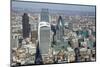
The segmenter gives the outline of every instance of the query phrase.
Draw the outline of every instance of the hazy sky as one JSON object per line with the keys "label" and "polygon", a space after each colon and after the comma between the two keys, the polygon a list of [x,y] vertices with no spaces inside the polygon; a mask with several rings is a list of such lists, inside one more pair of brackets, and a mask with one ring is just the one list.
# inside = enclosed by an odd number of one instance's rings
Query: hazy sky
{"label": "hazy sky", "polygon": [[52,4],[45,3],[41,3],[27,2],[18,2],[14,1],[13,3],[12,1],[12,7],[17,7],[18,9],[18,7],[22,8],[26,8],[30,9],[28,8],[39,9],[46,8],[50,9],[54,10],[52,9],[57,10],[67,10],[78,11],[82,11],[95,12],[95,6],[84,6],[80,5],[82,6],[78,5],[70,5],[58,4],[54,4],[50,3]]}

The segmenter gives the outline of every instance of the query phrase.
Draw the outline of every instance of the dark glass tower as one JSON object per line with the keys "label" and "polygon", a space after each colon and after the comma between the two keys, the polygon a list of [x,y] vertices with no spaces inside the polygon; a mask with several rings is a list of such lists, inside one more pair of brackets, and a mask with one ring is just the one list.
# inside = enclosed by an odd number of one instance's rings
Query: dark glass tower
{"label": "dark glass tower", "polygon": [[22,17],[22,21],[23,31],[22,29],[23,33],[23,37],[24,39],[28,37],[29,37],[30,30],[29,17],[27,13],[24,13]]}
{"label": "dark glass tower", "polygon": [[43,64],[42,56],[39,48],[39,42],[37,45],[35,58],[35,64]]}

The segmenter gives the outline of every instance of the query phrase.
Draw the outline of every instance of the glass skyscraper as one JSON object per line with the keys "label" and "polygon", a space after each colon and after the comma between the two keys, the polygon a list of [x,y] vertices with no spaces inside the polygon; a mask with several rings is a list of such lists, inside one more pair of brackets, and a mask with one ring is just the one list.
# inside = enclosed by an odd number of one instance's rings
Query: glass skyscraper
{"label": "glass skyscraper", "polygon": [[49,21],[49,13],[48,9],[42,9],[41,12],[41,17],[40,21],[50,22]]}
{"label": "glass skyscraper", "polygon": [[57,40],[63,40],[64,30],[64,24],[63,20],[61,16],[59,16],[57,25],[56,32],[57,30],[56,36],[57,34]]}

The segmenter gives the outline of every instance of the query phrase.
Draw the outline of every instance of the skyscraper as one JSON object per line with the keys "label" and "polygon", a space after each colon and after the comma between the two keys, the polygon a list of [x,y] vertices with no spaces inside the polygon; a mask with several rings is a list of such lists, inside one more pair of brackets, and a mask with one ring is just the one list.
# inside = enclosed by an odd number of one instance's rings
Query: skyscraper
{"label": "skyscraper", "polygon": [[51,27],[49,23],[47,22],[40,22],[38,28],[38,36],[39,44],[39,48],[41,52],[42,57],[46,55],[48,55],[49,47],[51,44],[51,38],[50,40],[51,34],[50,36],[51,31]]}
{"label": "skyscraper", "polygon": [[29,37],[30,30],[29,17],[27,13],[24,13],[22,17],[22,21],[23,31],[23,37],[24,39],[28,37]]}
{"label": "skyscraper", "polygon": [[59,16],[57,26],[56,30],[57,40],[63,40],[64,30],[64,22],[61,16]]}
{"label": "skyscraper", "polygon": [[40,21],[50,22],[49,21],[49,13],[48,9],[42,9],[41,12],[41,17]]}

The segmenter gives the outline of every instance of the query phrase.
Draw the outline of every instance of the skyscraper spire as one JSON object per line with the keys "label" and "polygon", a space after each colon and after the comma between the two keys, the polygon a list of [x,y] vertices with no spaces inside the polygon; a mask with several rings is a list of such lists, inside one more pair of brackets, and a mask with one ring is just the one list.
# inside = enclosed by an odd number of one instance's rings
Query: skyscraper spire
{"label": "skyscraper spire", "polygon": [[64,22],[61,16],[59,16],[57,25],[57,29],[60,29],[60,27],[64,28]]}

